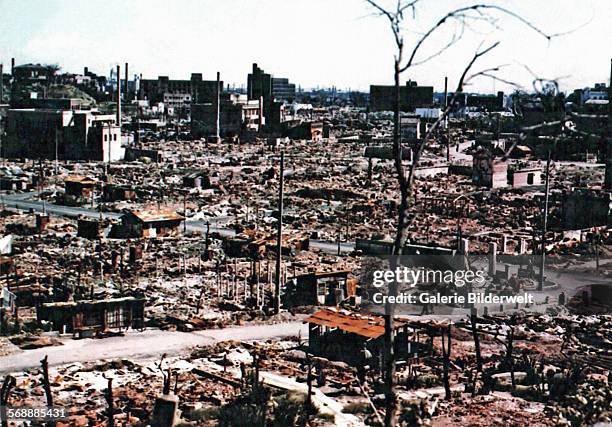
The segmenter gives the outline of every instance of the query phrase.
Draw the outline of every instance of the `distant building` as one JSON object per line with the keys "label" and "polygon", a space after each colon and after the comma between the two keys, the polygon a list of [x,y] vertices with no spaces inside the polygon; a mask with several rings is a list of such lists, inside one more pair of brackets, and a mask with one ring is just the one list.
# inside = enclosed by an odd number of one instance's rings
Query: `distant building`
{"label": "distant building", "polygon": [[275,78],[270,74],[265,72],[254,62],[252,71],[247,77],[247,95],[249,100],[256,100],[263,99],[263,108],[264,122],[269,126],[273,127],[281,122],[282,107],[274,104],[282,104],[286,101],[294,101],[296,92],[294,84],[289,83],[289,80],[285,78]]}
{"label": "distant building", "polygon": [[51,82],[57,70],[57,67],[53,66],[38,64],[32,64],[30,63],[17,66],[14,67],[12,71],[13,77],[17,82]]}
{"label": "distant building", "polygon": [[81,110],[42,108],[28,108],[26,109],[9,109],[7,119],[5,153],[5,157],[31,158],[35,159],[39,158],[67,160],[94,160],[101,161],[118,160],[123,158],[123,149],[121,145],[121,130],[116,124],[116,116],[112,114],[102,114],[93,110]]}
{"label": "distant building", "polygon": [[472,182],[476,185],[484,186],[490,188],[499,188],[508,186],[508,163],[495,159],[493,155],[486,149],[482,149],[473,154],[473,161]]}
{"label": "distant building", "polygon": [[295,84],[289,83],[289,80],[286,78],[272,78],[272,94],[274,98],[278,100],[282,100],[291,102],[295,99],[296,95],[296,89]]}
{"label": "distant building", "polygon": [[403,140],[411,140],[420,139],[421,135],[420,128],[420,120],[419,116],[415,115],[409,115],[400,117],[400,135]]}
{"label": "distant building", "polygon": [[[416,82],[412,81],[408,81],[405,86],[400,86],[400,110],[413,112],[417,108],[431,107],[433,104],[433,86],[418,86]],[[391,85],[370,85],[370,111],[394,111],[395,90],[395,86]]]}
{"label": "distant building", "polygon": [[[260,121],[260,100],[248,100],[245,95],[224,94],[221,100],[220,107],[220,117],[219,121],[220,131],[220,136],[224,137],[240,135],[242,133],[249,130],[254,131],[258,130]],[[215,135],[216,129],[216,103],[207,103],[205,104],[193,104],[191,107],[191,134],[197,138]]]}
{"label": "distant building", "polygon": [[485,110],[490,112],[497,111],[504,111],[504,92],[500,91],[495,95],[471,94],[467,94],[465,97],[465,105],[468,109]]}
{"label": "distant building", "polygon": [[608,88],[605,83],[596,83],[593,88],[585,88],[580,91],[580,101],[583,106],[587,101],[594,100],[608,100]]}
{"label": "distant building", "polygon": [[274,100],[293,101],[296,96],[296,89],[295,84],[290,83],[287,78],[275,78],[271,74],[265,73],[255,62],[252,69],[252,73],[248,74],[247,79],[247,92],[249,99],[258,99],[263,96],[265,103]]}
{"label": "distant building", "polygon": [[[146,99],[152,104],[166,101],[172,103],[172,108],[178,111],[182,109],[188,110],[191,103],[209,103],[216,102],[217,84],[217,80],[203,80],[201,73],[192,73],[190,80],[172,80],[167,76],[160,76],[156,79],[144,79],[140,80],[140,90],[139,99]],[[223,90],[223,82],[219,81],[219,91]]]}

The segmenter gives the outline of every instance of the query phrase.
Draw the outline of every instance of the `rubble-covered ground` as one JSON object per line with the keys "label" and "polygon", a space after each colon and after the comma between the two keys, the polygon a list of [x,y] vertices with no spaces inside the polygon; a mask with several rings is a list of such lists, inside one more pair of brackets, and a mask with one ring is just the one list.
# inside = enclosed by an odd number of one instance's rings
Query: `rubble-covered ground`
{"label": "rubble-covered ground", "polygon": [[[11,267],[0,281],[24,300],[37,294],[41,301],[97,300],[125,296],[145,297],[145,327],[158,332],[187,334],[232,327],[300,322],[317,307],[305,306],[272,314],[275,279],[275,249],[267,247],[258,259],[228,256],[227,243],[233,236],[256,230],[274,241],[278,216],[279,152],[262,139],[249,144],[207,144],[203,141],[167,141],[143,144],[164,151],[162,164],[143,159],[106,165],[80,162],[59,163],[57,173],[53,162],[8,162],[13,171],[43,181],[26,192],[7,192],[1,196],[0,235],[12,235]],[[116,425],[148,425],[156,399],[162,394],[164,375],[169,375],[185,425],[233,425],[230,419],[256,417],[282,421],[274,425],[378,425],[385,412],[384,378],[376,366],[360,380],[358,372],[344,363],[309,355],[305,335],[291,339],[225,341],[195,348],[184,346],[163,358],[133,357],[127,348],[125,357],[102,360],[92,353],[91,360],[66,364],[54,363],[48,371],[55,404],[71,408],[66,425],[105,425],[109,403],[105,395],[111,378]],[[543,310],[544,314],[515,313],[481,317],[478,325],[483,371],[475,373],[475,346],[469,319],[453,321],[449,370],[452,398],[445,400],[440,332],[446,325],[429,318],[409,318],[422,324],[428,351],[418,359],[398,366],[399,415],[403,425],[603,425],[612,422],[610,387],[611,316],[591,313],[575,301],[564,308]],[[391,160],[374,160],[370,178],[362,136],[388,134],[389,125],[381,122],[370,132],[350,128],[320,142],[293,140],[285,144],[284,235],[310,237],[309,250],[292,250],[281,261],[281,283],[302,273],[345,270],[358,279],[363,253],[353,250],[356,239],[392,240],[395,234],[399,188]],[[471,253],[487,254],[490,243],[508,235],[507,253],[518,253],[523,240],[527,253],[538,253],[536,236],[541,230],[543,186],[486,190],[473,184],[470,174],[458,167],[454,172],[418,176],[408,237],[411,244],[457,248],[459,236],[469,239]],[[552,272],[559,266],[589,273],[603,279],[612,278],[611,241],[604,228],[589,233],[604,236],[597,246],[574,231],[563,231],[562,192],[573,187],[598,188],[603,172],[594,164],[553,162],[547,253]],[[51,324],[37,321],[35,303],[28,303],[4,326],[0,340],[0,373],[13,375],[17,381],[9,396],[12,406],[44,405],[46,397],[38,365],[24,371],[4,372],[1,358],[66,344],[73,336],[50,331]],[[168,237],[133,239],[77,237],[78,217],[115,222],[122,212],[147,208],[168,208],[187,215],[187,229]],[[92,198],[67,207],[63,180],[72,175],[87,176],[99,181]],[[460,150],[450,153],[455,166],[470,165],[472,133],[453,129]],[[100,197],[107,182],[133,190],[134,200],[110,200]],[[182,178],[200,171],[212,180],[205,188],[186,187]],[[445,160],[440,146],[425,154],[425,169]],[[540,160],[510,160],[515,168],[544,167]],[[48,222],[44,227],[37,227],[37,209],[53,209]],[[310,407],[304,395],[310,381],[316,391]],[[106,331],[77,344],[119,333]]]}

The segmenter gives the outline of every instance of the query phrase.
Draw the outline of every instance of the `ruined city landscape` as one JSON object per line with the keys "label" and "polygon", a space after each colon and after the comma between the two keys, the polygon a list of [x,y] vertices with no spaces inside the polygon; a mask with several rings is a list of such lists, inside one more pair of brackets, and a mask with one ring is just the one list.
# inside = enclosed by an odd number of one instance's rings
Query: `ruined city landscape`
{"label": "ruined city landscape", "polygon": [[[313,2],[228,1],[226,7],[246,15],[255,2],[262,13],[239,22],[242,50],[210,60],[197,43],[225,46],[212,20],[229,21],[216,1],[132,2],[168,23],[145,21],[149,31],[180,25],[168,10],[180,9],[209,23],[177,29],[194,51],[173,68],[162,59],[170,44],[143,44],[147,35],[134,32],[121,49],[97,52],[93,33],[111,38],[120,25],[94,16],[99,9],[122,15],[123,2],[0,2],[0,88],[0,419],[3,426],[612,426],[612,129],[610,33],[596,33],[612,10],[602,2],[582,24],[581,1],[560,1],[577,19],[565,25],[521,1],[472,2],[415,0]],[[37,34],[26,19],[61,5],[91,27],[107,21],[109,27],[78,35],[92,45],[73,52],[65,37],[44,36],[48,45],[65,44],[61,50],[34,49],[16,34]],[[340,22],[339,28],[369,28],[386,55],[360,68],[351,57],[370,55],[368,49],[330,24],[299,23],[304,11]],[[304,75],[327,64],[315,58],[322,50],[341,57],[339,78],[311,84]],[[272,19],[279,27],[271,38],[301,46],[291,51],[259,46],[260,20]],[[530,54],[524,62],[499,51],[513,37],[533,40],[514,52]],[[598,44],[597,58],[571,50],[576,37]],[[401,286],[398,265],[424,274],[407,286]],[[530,53],[562,45],[569,49],[564,58]],[[430,270],[452,270],[452,280],[426,280]],[[55,11],[53,24],[59,34],[71,20]],[[574,63],[569,84],[555,68]],[[328,10],[340,5],[347,19]]]}

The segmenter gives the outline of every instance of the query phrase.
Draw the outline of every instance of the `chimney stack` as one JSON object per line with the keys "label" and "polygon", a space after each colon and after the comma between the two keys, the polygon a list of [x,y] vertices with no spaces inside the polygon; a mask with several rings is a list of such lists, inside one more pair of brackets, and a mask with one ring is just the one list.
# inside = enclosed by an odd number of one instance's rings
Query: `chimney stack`
{"label": "chimney stack", "polygon": [[11,57],[11,76],[14,76],[15,60],[14,56],[12,59]]}
{"label": "chimney stack", "polygon": [[117,124],[121,130],[121,82],[120,65],[117,65],[116,72],[117,81],[116,96],[117,100],[116,119]]}
{"label": "chimney stack", "polygon": [[4,64],[0,63],[0,104],[4,103],[3,102],[3,84],[4,80],[3,75],[3,65]]}
{"label": "chimney stack", "polygon": [[126,101],[129,101],[129,89],[128,84],[129,80],[128,73],[128,64],[126,61],[125,66],[125,83],[124,96],[126,99]]}

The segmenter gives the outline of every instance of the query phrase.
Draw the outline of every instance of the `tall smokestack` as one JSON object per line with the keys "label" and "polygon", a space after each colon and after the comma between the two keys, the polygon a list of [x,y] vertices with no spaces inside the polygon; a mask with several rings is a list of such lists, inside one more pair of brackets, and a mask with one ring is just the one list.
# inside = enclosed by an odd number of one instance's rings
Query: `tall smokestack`
{"label": "tall smokestack", "polygon": [[121,130],[121,82],[120,65],[117,65],[116,71],[117,83],[117,89],[116,96],[117,100],[116,119],[117,124]]}
{"label": "tall smokestack", "polygon": [[128,84],[129,80],[128,73],[128,64],[126,61],[125,66],[125,83],[124,96],[126,99],[126,101],[129,101],[129,89]]}
{"label": "tall smokestack", "polygon": [[216,81],[216,115],[215,134],[216,140],[219,141],[220,137],[220,72],[217,72]]}
{"label": "tall smokestack", "polygon": [[610,81],[608,88],[608,100],[609,98],[608,107],[608,137],[606,143],[606,167],[604,183],[604,188],[607,190],[612,190],[612,60],[611,58]]}
{"label": "tall smokestack", "polygon": [[11,57],[11,76],[14,76],[15,60],[14,56],[12,59]]}

